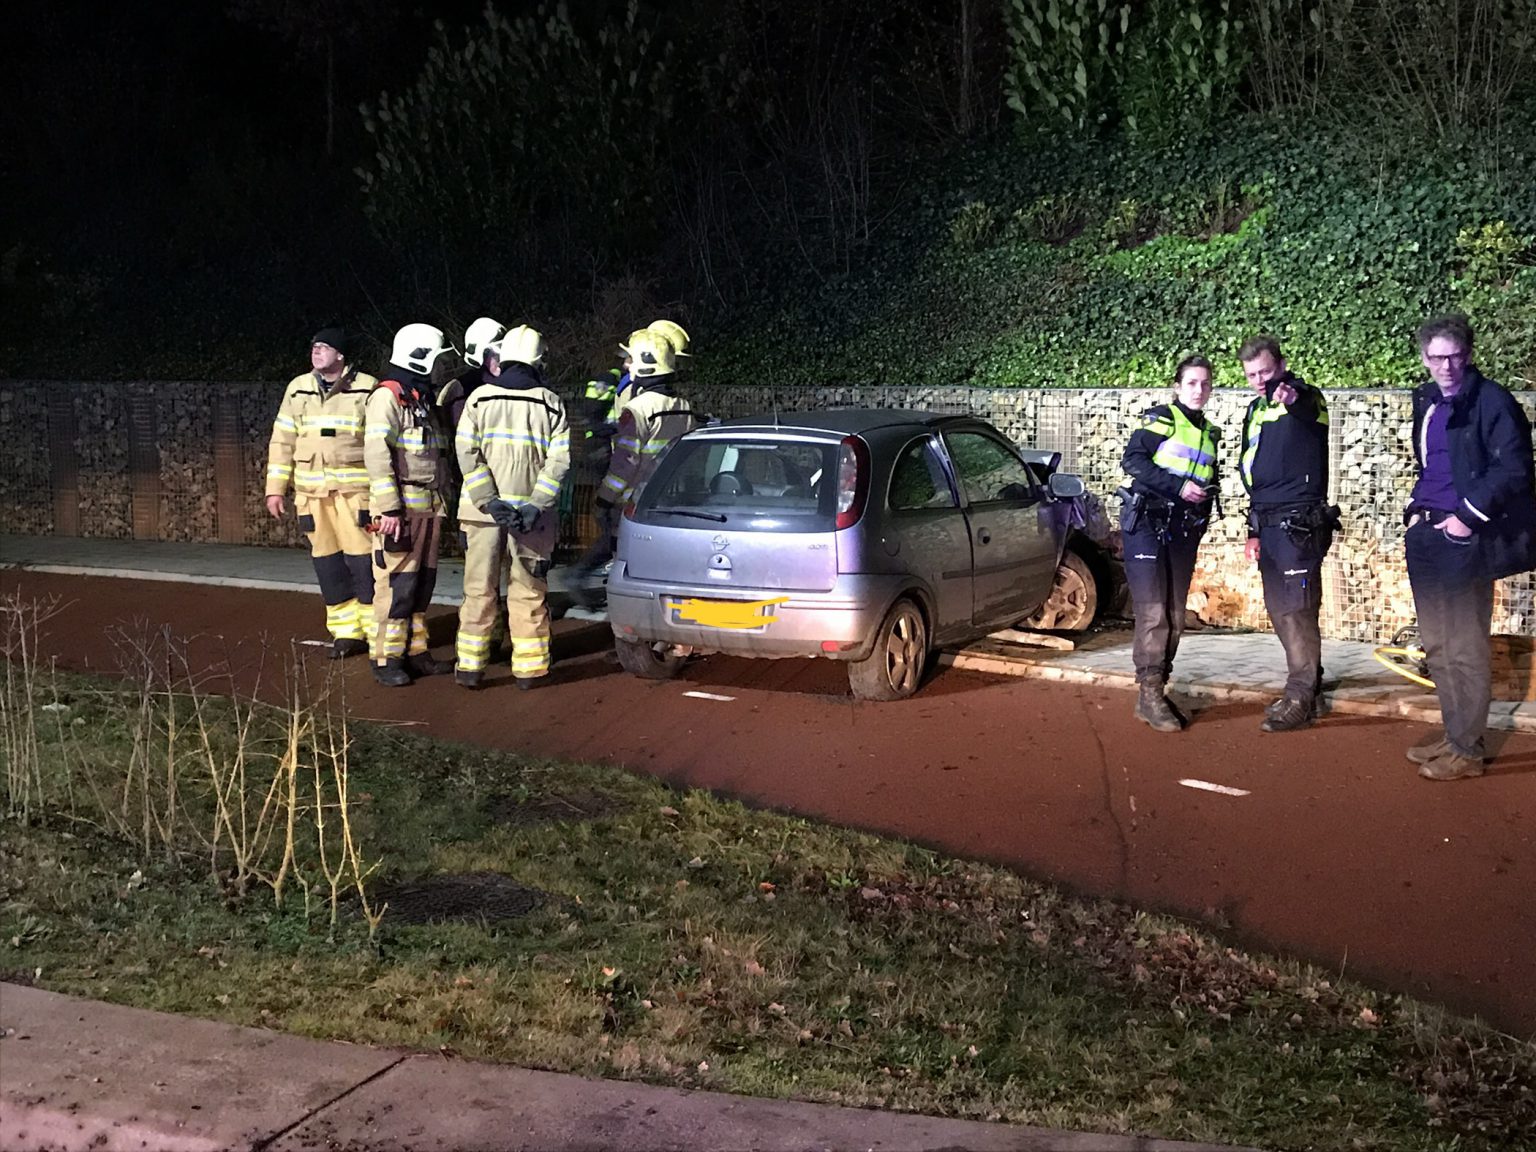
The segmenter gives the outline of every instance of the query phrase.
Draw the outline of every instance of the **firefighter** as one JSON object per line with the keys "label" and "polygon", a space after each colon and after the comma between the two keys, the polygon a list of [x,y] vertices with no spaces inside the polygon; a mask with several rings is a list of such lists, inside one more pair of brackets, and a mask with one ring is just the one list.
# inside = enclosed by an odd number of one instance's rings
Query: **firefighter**
{"label": "firefighter", "polygon": [[[620,508],[638,492],[671,442],[697,426],[697,420],[688,403],[673,391],[676,369],[676,350],[670,339],[651,328],[636,330],[622,349],[630,359],[633,393],[620,410],[612,460],[596,495],[595,511],[602,535],[578,566],[573,585],[590,610],[597,597],[598,568],[612,558]],[[589,610],[588,618],[602,615]]]}
{"label": "firefighter", "polygon": [[1286,656],[1287,678],[1283,695],[1269,706],[1260,727],[1263,732],[1285,732],[1309,727],[1320,713],[1322,676],[1320,620],[1323,562],[1339,523],[1338,509],[1329,505],[1329,409],[1323,393],[1290,372],[1277,341],[1262,335],[1246,341],[1237,354],[1254,395],[1244,416],[1240,474],[1250,498],[1246,558],[1259,566],[1266,608]]}
{"label": "firefighter", "polygon": [[374,675],[386,687],[409,686],[413,678],[450,672],[451,663],[434,659],[428,650],[426,616],[435,585],[438,552],[449,484],[446,454],[432,405],[431,374],[434,362],[449,349],[439,328],[415,322],[400,329],[393,341],[389,376],[370,394],[364,443],[374,535],[375,607]]}
{"label": "firefighter", "polygon": [[364,409],[377,380],[347,364],[348,338],[343,328],[329,327],[317,332],[310,343],[311,371],[295,378],[286,389],[273,425],[268,452],[265,506],[277,520],[285,516],[285,494],[291,483],[300,529],[306,534],[326,611],[327,630],[332,638],[331,659],[366,654],[371,630],[368,609],[373,600],[372,547],[368,532],[368,476],[364,463]]}
{"label": "firefighter", "polygon": [[547,604],[547,574],[558,535],[558,504],[562,482],[570,465],[569,432],[564,403],[548,386],[541,369],[545,353],[542,335],[524,324],[508,331],[495,349],[500,361],[500,376],[476,390],[467,402],[456,433],[455,450],[465,481],[458,520],[466,538],[464,597],[459,619],[455,681],[468,689],[481,686],[497,614],[497,588],[501,569],[508,568],[507,631],[512,647],[512,671],[518,688],[527,689],[549,673],[551,628]]}
{"label": "firefighter", "polygon": [[1200,542],[1207,526],[1219,483],[1218,454],[1220,431],[1202,412],[1211,394],[1212,364],[1202,356],[1189,356],[1176,367],[1173,402],[1148,409],[1123,454],[1122,469],[1133,479],[1128,493],[1122,488],[1121,524],[1125,569],[1133,600],[1135,620],[1133,655],[1138,691],[1135,716],[1160,732],[1181,731],[1188,719],[1166,699],[1165,688],[1184,627],[1185,607]]}
{"label": "firefighter", "polygon": [[[507,331],[506,326],[491,317],[479,317],[465,331],[463,356],[467,366],[442,389],[438,397],[440,424],[450,445],[453,440],[468,397],[483,384],[494,382],[501,372],[498,343]],[[504,646],[506,639],[504,627],[506,600],[502,592],[506,574],[504,569],[497,582],[498,605],[495,617],[497,621],[490,647],[493,656]],[[458,522],[459,502],[462,498],[463,478],[456,452],[449,450],[448,461],[453,483],[448,517]],[[461,545],[468,547],[461,530]]]}

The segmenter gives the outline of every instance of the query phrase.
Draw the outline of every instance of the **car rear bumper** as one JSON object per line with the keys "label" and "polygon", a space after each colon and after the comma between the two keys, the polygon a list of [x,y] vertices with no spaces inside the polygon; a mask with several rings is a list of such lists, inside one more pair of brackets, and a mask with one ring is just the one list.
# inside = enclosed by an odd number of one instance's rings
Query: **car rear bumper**
{"label": "car rear bumper", "polygon": [[846,661],[868,658],[877,628],[904,583],[898,576],[841,576],[832,591],[821,593],[791,592],[785,593],[633,580],[619,561],[610,575],[607,589],[609,620],[617,638],[688,646],[698,651],[762,658],[819,656]]}

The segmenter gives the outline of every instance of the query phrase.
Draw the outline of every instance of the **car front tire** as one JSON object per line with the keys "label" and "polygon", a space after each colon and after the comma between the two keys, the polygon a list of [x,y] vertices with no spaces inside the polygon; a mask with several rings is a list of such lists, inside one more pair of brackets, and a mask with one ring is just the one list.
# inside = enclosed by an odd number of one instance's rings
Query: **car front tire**
{"label": "car front tire", "polygon": [[914,602],[904,599],[894,605],[880,626],[873,650],[867,659],[850,663],[848,669],[850,688],[855,698],[883,702],[909,698],[920,686],[929,655],[927,627],[922,612]]}
{"label": "car front tire", "polygon": [[1069,550],[1063,553],[1050,594],[1044,604],[1032,615],[1021,622],[1021,626],[1037,630],[1060,631],[1083,631],[1092,626],[1098,614],[1099,596],[1097,578],[1090,563],[1077,552]]}
{"label": "car front tire", "polygon": [[667,645],[658,646],[645,642],[615,637],[615,648],[619,663],[624,670],[640,678],[655,680],[665,680],[675,677],[681,669],[686,658]]}

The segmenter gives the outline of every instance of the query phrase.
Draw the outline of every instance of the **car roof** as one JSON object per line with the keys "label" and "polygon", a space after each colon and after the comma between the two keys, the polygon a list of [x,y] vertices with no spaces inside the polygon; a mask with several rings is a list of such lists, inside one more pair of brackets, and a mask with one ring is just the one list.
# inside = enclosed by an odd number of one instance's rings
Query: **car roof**
{"label": "car roof", "polygon": [[943,414],[920,410],[882,408],[849,408],[799,412],[768,413],[733,419],[699,429],[695,433],[726,429],[769,429],[781,431],[799,430],[862,435],[877,429],[903,427],[935,428],[948,423],[968,422],[979,418],[966,415]]}

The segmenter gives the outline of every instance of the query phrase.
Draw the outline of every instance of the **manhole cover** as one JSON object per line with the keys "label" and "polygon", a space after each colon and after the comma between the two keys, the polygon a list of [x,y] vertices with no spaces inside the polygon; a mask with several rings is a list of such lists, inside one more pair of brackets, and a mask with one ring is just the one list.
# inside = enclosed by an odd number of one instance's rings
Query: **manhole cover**
{"label": "manhole cover", "polygon": [[387,904],[386,922],[417,924],[450,921],[473,922],[510,920],[526,916],[548,900],[547,893],[519,885],[503,875],[489,871],[434,876],[419,882],[382,891],[376,897],[376,905]]}
{"label": "manhole cover", "polygon": [[575,793],[568,795],[542,795],[524,798],[511,794],[498,794],[487,797],[482,805],[486,814],[494,823],[513,826],[525,826],[547,823],[584,821],[598,819],[618,811],[624,806],[613,798],[594,793]]}

